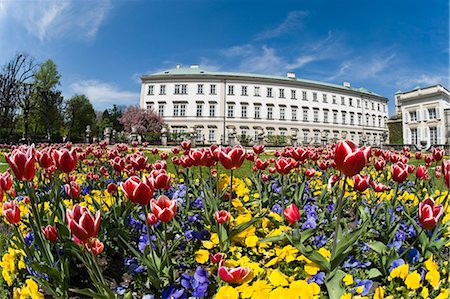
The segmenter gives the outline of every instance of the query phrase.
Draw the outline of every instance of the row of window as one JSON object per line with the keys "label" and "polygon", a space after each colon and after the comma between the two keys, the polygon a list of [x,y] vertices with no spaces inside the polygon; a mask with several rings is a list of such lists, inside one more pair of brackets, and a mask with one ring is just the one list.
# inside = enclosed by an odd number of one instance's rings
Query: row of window
{"label": "row of window", "polygon": [[[438,129],[438,127],[429,127],[428,129],[430,134],[429,139],[431,145],[435,145],[440,143]],[[411,128],[410,130],[411,144],[419,144],[419,133],[418,128]],[[425,139],[428,139],[428,136],[425,136]]]}
{"label": "row of window", "polygon": [[[205,136],[204,129],[200,128],[196,128],[196,139],[198,142],[202,142],[206,141],[210,143],[214,143],[217,142],[217,128],[208,128],[207,132],[207,136]],[[313,130],[313,135],[308,129],[304,129],[300,137],[300,141],[306,143],[311,143],[309,142],[318,143],[321,141],[321,134],[320,130]],[[366,137],[368,143],[373,144],[378,142],[382,143],[382,134],[372,134],[368,133]],[[346,137],[356,142],[360,141],[362,138],[362,133],[359,131],[357,135],[355,132],[350,132],[350,134]],[[327,131],[329,133],[328,138],[340,139],[341,135],[339,131],[335,131],[331,132]],[[186,133],[186,128],[173,128],[172,132],[177,134],[182,133]],[[241,129],[239,136],[246,136],[250,137],[249,132],[250,134],[250,129]],[[266,128],[267,136],[272,136],[276,134],[275,129],[271,128]],[[280,128],[278,132],[279,135],[283,136],[287,135],[287,128]],[[258,141],[259,137],[259,131],[255,130],[254,132],[253,141]]]}
{"label": "row of window", "polygon": [[[355,114],[354,112],[341,111],[340,114],[341,118],[339,120],[339,113],[336,109],[330,112],[328,109],[323,109],[322,118],[321,120],[319,116],[319,109],[313,109],[313,115],[312,122],[318,122],[351,125],[363,125],[362,119],[363,115],[360,113]],[[372,126],[385,127],[386,117],[384,119],[380,116],[365,114],[365,125]],[[186,104],[180,103],[173,103],[173,117],[179,117],[186,116]],[[308,108],[302,108],[302,122],[310,122],[310,114]],[[204,117],[204,104],[196,104],[196,117]],[[235,105],[227,105],[227,118],[235,118]],[[266,118],[270,120],[274,119],[274,106],[267,106],[266,114]],[[248,105],[241,105],[240,118],[248,118]],[[279,107],[279,120],[287,120],[286,107]],[[253,117],[256,119],[261,119],[261,106],[254,106]],[[298,108],[291,107],[291,121],[298,121]],[[216,104],[209,104],[209,117],[216,117]],[[165,104],[158,104],[158,112],[160,116],[165,116]],[[153,109],[153,105],[149,104],[146,109]]]}
{"label": "row of window", "polygon": [[[440,118],[439,109],[435,108],[432,108],[424,109],[422,113],[421,110],[409,111],[409,115],[408,114],[407,117],[406,121],[410,121],[413,122],[423,120],[441,119]],[[409,120],[408,117],[408,115],[409,116]]]}
{"label": "row of window", "polygon": [[[347,105],[351,107],[361,107],[361,99],[348,98],[348,102],[344,96],[340,96],[340,105]],[[184,95],[188,93],[188,84],[175,84],[174,89],[174,94],[179,94]],[[380,103],[370,102],[370,109],[380,111],[386,112],[386,105]],[[274,88],[270,87],[266,87],[266,97],[270,98],[274,98]],[[216,84],[209,84],[209,94],[216,95]],[[228,95],[232,96],[235,95],[235,85],[228,85]],[[297,100],[297,90],[293,89],[290,89],[290,99]],[[261,88],[258,86],[254,86],[254,96],[258,97],[261,96]],[[197,94],[204,94],[204,84],[197,84]],[[241,96],[248,96],[248,86],[241,86]],[[285,88],[279,88],[278,91],[279,98],[285,99]],[[316,92],[312,92],[312,102],[319,102],[319,94]],[[160,85],[159,95],[166,95],[166,85]],[[328,94],[322,92],[322,103],[329,103]],[[307,91],[301,91],[301,99],[307,101],[309,100]],[[147,95],[154,95],[154,85],[149,85]],[[338,104],[338,98],[336,95],[332,95],[330,104]],[[369,101],[364,100],[365,109],[369,109]]]}

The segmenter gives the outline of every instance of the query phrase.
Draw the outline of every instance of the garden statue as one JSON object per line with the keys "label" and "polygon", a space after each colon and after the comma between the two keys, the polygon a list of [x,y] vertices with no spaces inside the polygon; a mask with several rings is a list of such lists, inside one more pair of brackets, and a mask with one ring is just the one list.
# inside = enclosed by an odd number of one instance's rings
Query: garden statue
{"label": "garden statue", "polygon": [[161,143],[163,146],[167,146],[167,129],[164,127],[163,126],[160,132],[161,132]]}

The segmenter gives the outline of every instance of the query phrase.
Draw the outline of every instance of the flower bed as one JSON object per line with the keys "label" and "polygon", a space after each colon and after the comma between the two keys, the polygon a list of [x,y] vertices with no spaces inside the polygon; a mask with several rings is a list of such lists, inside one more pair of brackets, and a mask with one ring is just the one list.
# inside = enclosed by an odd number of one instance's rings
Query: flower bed
{"label": "flower bed", "polygon": [[[439,148],[430,154],[412,153],[406,148],[399,152],[357,147],[349,140],[324,148],[289,147],[264,155],[264,146],[255,146],[250,152],[239,147],[192,149],[187,141],[167,152],[103,143],[97,146],[19,147],[4,154],[12,170],[0,174],[0,195],[4,220],[11,233],[1,264],[4,286],[14,298],[74,297],[103,298],[393,298],[449,298],[449,277],[450,213],[447,188],[450,184],[450,163]],[[236,177],[244,162],[251,166],[244,177]],[[417,166],[411,163],[412,158],[420,162]]]}

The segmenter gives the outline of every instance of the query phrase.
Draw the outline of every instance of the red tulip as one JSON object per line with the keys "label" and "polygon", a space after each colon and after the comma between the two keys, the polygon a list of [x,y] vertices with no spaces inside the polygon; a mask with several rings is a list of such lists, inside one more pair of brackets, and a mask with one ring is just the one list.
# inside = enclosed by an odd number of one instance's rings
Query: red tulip
{"label": "red tulip", "polygon": [[160,159],[167,160],[169,156],[168,153],[164,152],[163,152],[161,153],[160,154]]}
{"label": "red tulip", "polygon": [[239,284],[245,281],[245,280],[248,276],[250,273],[250,268],[248,267],[243,267],[231,268],[220,265],[218,269],[218,274],[223,281],[234,284]]}
{"label": "red tulip", "polygon": [[158,219],[163,222],[168,222],[175,216],[177,209],[176,201],[174,200],[169,200],[169,198],[164,195],[161,195],[157,200],[153,199],[151,201],[151,206],[153,214],[155,214]]}
{"label": "red tulip", "polygon": [[416,177],[419,179],[427,179],[428,177],[427,173],[427,169],[426,166],[422,165],[421,165],[417,167],[416,173]]}
{"label": "red tulip", "polygon": [[264,173],[261,177],[262,181],[265,182],[269,180],[270,179],[269,175],[265,174]]}
{"label": "red tulip", "polygon": [[296,147],[298,148],[293,148],[290,152],[291,157],[296,160],[298,161],[302,161],[306,160],[309,156],[309,152],[307,149],[300,147]]}
{"label": "red tulip", "polygon": [[192,159],[187,155],[183,155],[182,157],[181,155],[180,162],[181,166],[185,168],[188,168],[192,166]]}
{"label": "red tulip", "polygon": [[147,223],[150,225],[155,225],[158,221],[158,219],[155,214],[151,213],[150,212],[147,216]]}
{"label": "red tulip", "polygon": [[377,192],[383,192],[390,189],[391,188],[387,186],[377,182],[373,181],[371,182],[372,186],[376,193]]}
{"label": "red tulip", "polygon": [[195,166],[205,166],[206,164],[207,156],[206,151],[202,149],[197,149],[199,150],[190,151],[188,155],[189,155],[189,157],[192,161],[192,165]]}
{"label": "red tulip", "polygon": [[134,169],[138,171],[141,170],[145,169],[148,161],[148,159],[144,156],[140,154],[135,154],[135,156],[131,159],[131,163]]}
{"label": "red tulip", "polygon": [[267,161],[267,160],[263,162],[262,160],[258,159],[255,162],[255,167],[259,170],[264,170],[268,167],[269,163],[269,161]]}
{"label": "red tulip", "polygon": [[42,168],[46,169],[54,165],[55,163],[51,153],[51,150],[49,149],[45,149],[39,152],[36,152],[36,156],[39,164]]}
{"label": "red tulip", "polygon": [[252,148],[254,153],[257,155],[258,155],[264,152],[264,145],[254,145]]}
{"label": "red tulip", "polygon": [[221,253],[215,253],[217,254],[210,253],[209,257],[211,262],[214,264],[219,264],[223,261],[224,257],[225,256]]}
{"label": "red tulip", "polygon": [[442,165],[441,170],[443,174],[444,178],[444,183],[449,190],[450,188],[450,160],[446,160],[442,162]]}
{"label": "red tulip", "polygon": [[107,188],[107,192],[112,195],[113,194],[117,191],[118,188],[116,184],[115,183],[112,183],[108,184]]}
{"label": "red tulip", "polygon": [[276,170],[278,173],[286,175],[287,174],[294,168],[293,162],[292,160],[287,158],[281,157],[282,158],[278,158],[275,162],[275,166]]}
{"label": "red tulip", "polygon": [[12,187],[12,178],[9,172],[7,171],[3,173],[0,173],[0,189],[1,189],[5,191],[9,191]]}
{"label": "red tulip", "polygon": [[297,206],[293,203],[287,207],[286,208],[283,213],[286,219],[291,225],[299,221],[300,219],[300,212]]}
{"label": "red tulip", "polygon": [[230,218],[230,213],[224,210],[222,210],[214,213],[214,218],[219,224],[223,224],[228,222]]}
{"label": "red tulip", "polygon": [[135,204],[148,205],[153,196],[154,188],[152,180],[146,179],[144,183],[140,178],[136,176],[131,176],[125,183],[121,183],[120,185],[126,196],[129,200]]}
{"label": "red tulip", "polygon": [[240,168],[243,163],[245,159],[245,151],[242,147],[238,146],[237,146],[233,148],[228,147],[226,148],[221,148],[218,152],[218,158],[221,163],[225,169],[235,169]]}
{"label": "red tulip", "polygon": [[316,171],[316,170],[308,168],[308,169],[305,170],[305,175],[309,178],[311,178],[315,175]]}
{"label": "red tulip", "polygon": [[87,248],[89,252],[93,253],[94,255],[98,255],[103,252],[104,248],[104,244],[101,242],[96,238],[91,238],[85,243],[85,247]]}
{"label": "red tulip", "polygon": [[415,169],[415,166],[413,165],[407,165],[407,170],[408,174],[410,174],[414,173]]}
{"label": "red tulip", "polygon": [[53,226],[49,225],[46,227],[42,227],[42,230],[47,240],[48,240],[52,243],[56,243],[56,242],[58,238],[58,231],[56,227],[57,226]]}
{"label": "red tulip", "polygon": [[398,163],[391,166],[392,178],[395,182],[399,183],[399,184],[405,181],[408,175],[407,166],[400,162],[398,162]]}
{"label": "red tulip", "polygon": [[119,156],[117,156],[112,160],[111,159],[110,163],[115,171],[118,173],[122,172],[125,168],[126,166],[126,162],[124,158]]}
{"label": "red tulip", "polygon": [[415,153],[415,157],[417,160],[421,160],[422,158],[422,153],[421,152],[417,152]]}
{"label": "red tulip", "polygon": [[98,233],[100,226],[101,216],[100,211],[97,211],[94,217],[87,207],[76,204],[72,210],[67,209],[66,215],[66,219],[68,223],[69,228],[74,236],[80,241],[85,242],[90,238],[95,237]]}
{"label": "red tulip", "polygon": [[162,189],[167,190],[171,187],[170,182],[171,179],[169,174],[164,170],[155,170],[151,172],[152,178],[154,185],[154,189]]}
{"label": "red tulip", "polygon": [[20,148],[13,150],[11,154],[5,154],[6,160],[11,167],[17,179],[21,181],[30,181],[34,178],[35,174],[35,160],[33,152],[35,147],[29,147],[25,150],[24,148]]}
{"label": "red tulip", "polygon": [[77,156],[75,151],[73,150],[69,152],[68,150],[64,149],[60,151],[56,150],[53,153],[53,157],[56,163],[56,168],[65,173],[69,173],[73,171],[76,167],[77,163]]}
{"label": "red tulip", "polygon": [[354,186],[354,189],[360,192],[362,192],[366,190],[369,187],[370,183],[370,175],[366,175],[364,176],[359,174],[353,177]]}
{"label": "red tulip", "polygon": [[317,162],[320,169],[324,171],[328,169],[328,165],[327,161],[326,161],[321,160]]}
{"label": "red tulip", "polygon": [[365,166],[368,162],[370,155],[371,151],[371,147],[359,149],[351,140],[347,140],[345,141],[339,141],[336,146],[335,153],[335,157],[336,169],[340,171],[349,178],[359,173]]}
{"label": "red tulip", "polygon": [[174,154],[178,154],[180,151],[179,147],[173,147],[171,150],[172,153]]}
{"label": "red tulip", "polygon": [[426,201],[420,203],[418,212],[419,222],[424,229],[426,230],[430,230],[434,228],[437,224],[442,216],[444,211],[442,205],[435,205],[435,203],[433,199],[432,198],[428,198],[424,200]]}
{"label": "red tulip", "polygon": [[15,224],[19,223],[21,219],[20,210],[18,204],[16,200],[12,200],[14,201],[6,202],[4,203],[2,208],[3,210],[3,215],[5,216],[9,223],[14,224]]}
{"label": "red tulip", "polygon": [[445,153],[445,150],[441,150],[440,148],[435,148],[434,150],[433,148],[432,154],[434,161],[441,161]]}
{"label": "red tulip", "polygon": [[185,151],[189,151],[191,148],[191,142],[189,141],[182,141],[180,145],[183,150]]}
{"label": "red tulip", "polygon": [[72,198],[76,198],[80,195],[81,191],[81,187],[80,186],[77,182],[73,181],[72,180],[69,184],[65,184],[64,187],[65,193]]}
{"label": "red tulip", "polygon": [[376,170],[378,171],[382,171],[384,168],[386,164],[386,161],[383,159],[378,159],[374,161],[374,165]]}

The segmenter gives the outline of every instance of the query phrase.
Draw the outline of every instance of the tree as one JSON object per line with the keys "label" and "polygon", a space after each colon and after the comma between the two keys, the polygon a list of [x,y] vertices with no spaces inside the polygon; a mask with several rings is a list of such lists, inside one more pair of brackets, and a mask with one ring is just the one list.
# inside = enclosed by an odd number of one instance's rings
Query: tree
{"label": "tree", "polygon": [[84,95],[75,95],[67,102],[66,107],[65,116],[66,114],[66,125],[68,128],[68,133],[71,140],[83,138],[87,125],[92,127],[95,122],[96,115],[93,107],[89,99]]}
{"label": "tree", "polygon": [[129,106],[125,111],[119,119],[120,123],[124,126],[125,131],[131,132],[133,127],[136,128],[137,133],[154,132],[160,132],[164,124],[163,119],[153,110],[142,109],[138,106]]}
{"label": "tree", "polygon": [[34,76],[34,85],[35,89],[34,96],[34,101],[38,118],[40,123],[44,128],[47,140],[50,140],[55,130],[61,127],[63,118],[62,117],[62,108],[63,98],[60,91],[55,88],[60,84],[61,76],[57,70],[56,64],[52,60],[48,60],[42,64]]}
{"label": "tree", "polygon": [[31,96],[33,88],[31,81],[34,75],[37,66],[32,57],[26,54],[20,53],[15,56],[10,62],[5,65],[0,75],[0,128],[2,128],[0,134],[5,134],[9,140],[16,123],[17,109],[18,108],[22,109],[24,123],[25,135],[28,135],[28,127],[32,105]]}

